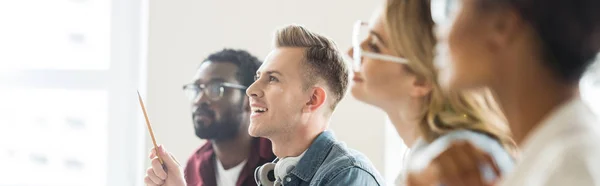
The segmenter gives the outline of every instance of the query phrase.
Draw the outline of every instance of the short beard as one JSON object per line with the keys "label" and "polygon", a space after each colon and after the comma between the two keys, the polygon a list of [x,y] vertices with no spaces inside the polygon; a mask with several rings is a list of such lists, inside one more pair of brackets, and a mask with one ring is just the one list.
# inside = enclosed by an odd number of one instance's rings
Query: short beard
{"label": "short beard", "polygon": [[228,140],[236,137],[240,131],[240,128],[242,120],[240,116],[242,112],[239,106],[238,109],[229,110],[231,111],[225,113],[221,119],[222,120],[213,120],[212,124],[206,127],[202,124],[198,124],[194,125],[195,132],[196,136],[202,139],[222,141],[220,140]]}

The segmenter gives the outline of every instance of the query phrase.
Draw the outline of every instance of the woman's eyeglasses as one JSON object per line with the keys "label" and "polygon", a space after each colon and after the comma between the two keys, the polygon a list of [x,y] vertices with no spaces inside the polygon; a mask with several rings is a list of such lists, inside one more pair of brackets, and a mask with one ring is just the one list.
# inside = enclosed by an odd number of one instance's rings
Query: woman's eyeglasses
{"label": "woman's eyeglasses", "polygon": [[368,27],[368,23],[359,20],[355,23],[353,31],[353,37],[352,41],[353,47],[353,66],[352,64],[353,71],[358,72],[360,71],[362,64],[362,58],[364,57],[398,63],[405,64],[409,61],[404,58],[399,57],[390,55],[380,54],[363,50],[361,43],[367,39],[370,33],[370,31]]}

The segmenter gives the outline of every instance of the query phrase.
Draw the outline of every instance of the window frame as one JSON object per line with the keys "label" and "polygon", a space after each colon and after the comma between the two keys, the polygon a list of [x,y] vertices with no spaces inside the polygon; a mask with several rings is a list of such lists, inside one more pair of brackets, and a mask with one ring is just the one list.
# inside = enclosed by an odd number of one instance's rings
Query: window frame
{"label": "window frame", "polygon": [[143,95],[146,91],[146,61],[148,0],[110,0],[110,21],[109,68],[105,70],[50,69],[35,69],[5,70],[0,71],[0,88],[19,88],[82,90],[103,90],[108,92],[107,145],[107,159],[106,185],[117,186],[143,186],[144,169],[147,159],[139,157],[146,157],[145,140],[146,140],[145,129],[137,99],[136,89]]}

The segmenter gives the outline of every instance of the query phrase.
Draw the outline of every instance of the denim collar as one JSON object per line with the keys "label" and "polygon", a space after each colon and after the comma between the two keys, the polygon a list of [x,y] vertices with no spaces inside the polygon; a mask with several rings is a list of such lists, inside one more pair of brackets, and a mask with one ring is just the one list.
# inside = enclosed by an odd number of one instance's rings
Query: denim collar
{"label": "denim collar", "polygon": [[328,131],[325,131],[320,134],[317,137],[313,142],[304,155],[300,160],[297,165],[292,171],[291,173],[306,182],[310,181],[315,174],[318,169],[324,161],[328,155],[336,140],[332,132]]}

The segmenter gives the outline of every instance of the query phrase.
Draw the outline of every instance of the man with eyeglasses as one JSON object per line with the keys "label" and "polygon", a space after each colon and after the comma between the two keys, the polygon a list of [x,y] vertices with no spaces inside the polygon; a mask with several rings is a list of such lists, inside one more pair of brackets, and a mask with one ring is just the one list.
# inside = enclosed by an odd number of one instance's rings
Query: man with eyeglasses
{"label": "man with eyeglasses", "polygon": [[[247,132],[249,124],[250,109],[245,91],[248,86],[253,83],[254,74],[261,64],[257,58],[245,51],[239,50],[224,49],[209,56],[203,61],[197,70],[192,82],[182,87],[191,102],[192,117],[196,136],[207,141],[188,160],[184,175],[187,185],[236,186],[256,185],[253,176],[255,168],[274,159],[269,140],[251,137]],[[167,175],[157,175],[149,168],[145,181],[147,185],[162,185]],[[154,157],[153,164],[159,163]]]}

